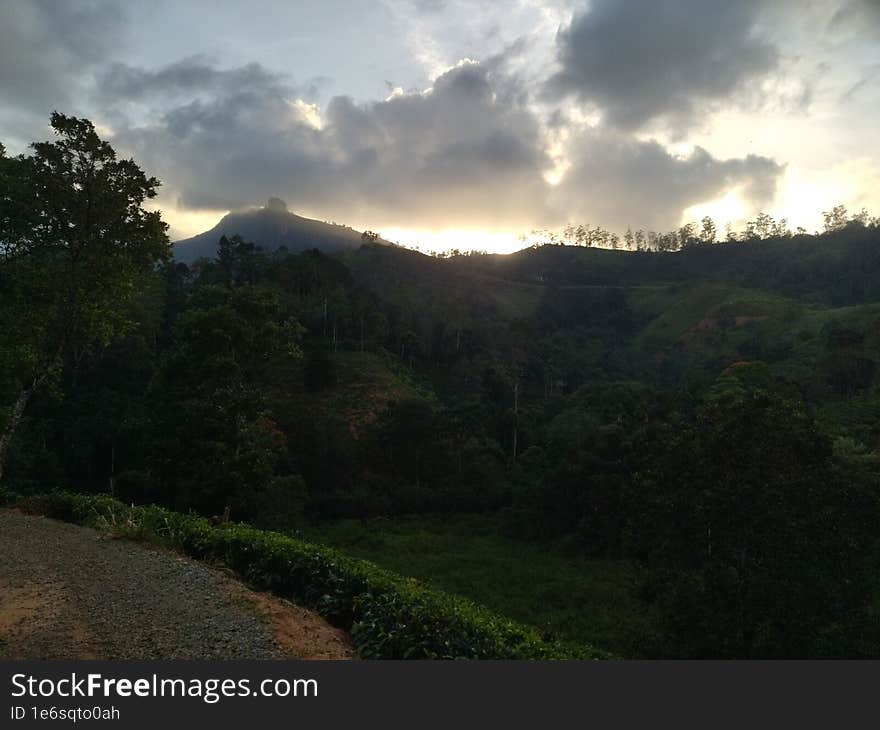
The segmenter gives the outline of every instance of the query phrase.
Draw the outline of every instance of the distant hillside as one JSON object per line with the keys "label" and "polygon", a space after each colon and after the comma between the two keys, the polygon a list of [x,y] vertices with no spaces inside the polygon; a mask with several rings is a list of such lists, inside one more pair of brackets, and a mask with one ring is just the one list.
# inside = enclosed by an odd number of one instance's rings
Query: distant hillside
{"label": "distant hillside", "polygon": [[213,258],[216,254],[218,242],[222,235],[230,236],[238,234],[245,240],[270,251],[285,247],[292,253],[313,249],[318,249],[326,253],[335,253],[358,248],[362,243],[361,232],[345,226],[330,224],[302,217],[289,212],[285,203],[277,198],[271,198],[265,207],[226,214],[214,228],[190,238],[174,242],[173,255],[179,262],[190,263],[202,257]]}
{"label": "distant hillside", "polygon": [[[760,360],[818,402],[830,402],[880,384],[880,230],[853,228],[831,234],[695,247],[676,253],[650,253],[548,245],[507,255],[473,255],[439,259],[396,247],[365,246],[341,257],[357,283],[372,291],[394,317],[398,334],[431,372],[439,388],[450,387],[460,394],[485,383],[472,375],[492,367],[502,371],[511,362],[527,363],[523,384],[533,398],[544,399],[548,378],[571,394],[583,385],[603,379],[632,380],[672,389],[685,382],[710,382],[733,363]],[[867,416],[854,412],[845,414],[850,428],[870,443],[879,443],[880,433]]]}
{"label": "distant hillside", "polygon": [[450,260],[456,270],[472,274],[477,273],[507,280],[553,286],[607,286],[632,287],[708,280],[753,289],[761,289],[808,301],[835,306],[880,301],[880,229],[851,226],[843,230],[820,236],[809,235],[691,247],[678,252],[664,254],[581,247],[548,245],[507,255],[468,256]]}

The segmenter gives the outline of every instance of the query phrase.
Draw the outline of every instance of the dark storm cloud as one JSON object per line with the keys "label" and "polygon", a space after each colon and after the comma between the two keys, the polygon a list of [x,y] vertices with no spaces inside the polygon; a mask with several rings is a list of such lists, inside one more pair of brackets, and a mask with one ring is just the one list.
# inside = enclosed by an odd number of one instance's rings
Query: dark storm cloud
{"label": "dark storm cloud", "polygon": [[115,141],[163,178],[168,188],[175,192],[184,207],[209,208],[234,208],[280,191],[307,197],[310,187],[323,187],[327,172],[321,158],[318,132],[298,118],[284,96],[274,87],[244,88],[207,100],[198,99],[171,109],[164,114],[160,123],[144,127],[119,130]]}
{"label": "dark storm cloud", "polygon": [[30,122],[39,117],[44,124],[53,109],[75,110],[89,80],[91,71],[124,42],[127,25],[121,4],[94,0],[83,0],[76,2],[58,2],[51,0],[32,0],[26,3],[0,2],[0,106],[4,118],[14,113],[20,120]]}
{"label": "dark storm cloud", "polygon": [[705,103],[727,99],[745,83],[773,69],[777,62],[777,50],[754,34],[760,2],[756,0],[717,3],[701,0],[593,0],[587,12],[575,16],[570,24],[559,31],[557,38],[559,70],[548,82],[548,93],[557,96],[570,95],[600,108],[606,121],[621,129],[634,130],[659,117],[677,127],[688,126]]}
{"label": "dark storm cloud", "polygon": [[[394,93],[383,101],[360,102],[337,95],[320,110],[297,100],[314,98],[315,86],[255,63],[225,68],[204,56],[193,56],[152,69],[119,63],[129,25],[124,3],[99,0],[33,1],[0,3],[0,137],[25,141],[37,138],[52,109],[88,116],[113,130],[113,144],[164,181],[163,194],[182,208],[232,209],[279,195],[296,207],[329,218],[415,227],[472,226],[523,229],[585,218],[606,225],[675,226],[683,208],[739,185],[756,200],[769,202],[780,168],[766,157],[720,161],[699,150],[686,161],[671,156],[659,144],[640,142],[606,126],[574,137],[564,155],[573,164],[560,186],[554,189],[543,176],[554,165],[547,152],[547,134],[563,136],[574,128],[565,114],[549,110],[542,120],[532,101],[535,85],[511,74],[528,51],[522,39],[479,63],[462,63],[438,77],[427,92]],[[649,81],[638,80],[645,100],[632,90],[612,88],[612,81],[631,72],[605,69],[590,53],[580,54],[581,42],[601,43],[641,69],[651,54],[635,49],[641,26],[633,26],[636,40],[624,38],[619,11],[606,0],[596,0],[590,15],[576,18],[559,36],[563,70],[553,81],[555,88],[593,99],[615,113],[644,118],[693,108],[693,100],[708,95],[705,74],[740,51],[753,57],[726,71],[722,86],[738,84],[753,69],[771,62],[772,54],[748,36],[753,1],[714,11],[726,20],[731,38],[721,38],[698,4],[664,3],[666,22],[653,24],[668,39],[685,6],[718,46],[718,59],[708,58],[708,40],[685,40],[693,63],[704,71],[684,70],[681,51],[656,53],[650,71],[665,64]],[[606,75],[586,86],[581,75],[595,66]],[[443,13],[443,2],[422,2],[423,9]],[[654,8],[654,4],[628,2],[625,8]],[[651,95],[665,80],[665,94]]]}
{"label": "dark storm cloud", "polygon": [[769,158],[751,155],[741,159],[719,160],[698,146],[688,157],[676,157],[655,141],[640,141],[616,132],[592,130],[574,142],[573,149],[579,150],[571,160],[572,166],[559,188],[560,204],[577,216],[619,230],[629,226],[665,230],[677,226],[684,210],[692,204],[711,200],[734,188],[739,188],[742,198],[758,207],[771,202],[783,167]]}
{"label": "dark storm cloud", "polygon": [[102,75],[100,86],[101,92],[106,99],[139,100],[156,95],[181,95],[201,93],[232,93],[238,89],[258,89],[288,94],[297,91],[283,75],[271,72],[258,63],[251,63],[241,67],[226,70],[216,68],[206,57],[194,56],[154,70],[146,70],[119,63],[113,64],[108,72]]}
{"label": "dark storm cloud", "polygon": [[[465,63],[441,75],[426,93],[395,94],[383,101],[360,104],[346,96],[333,97],[324,110],[317,128],[294,100],[296,88],[281,77],[253,67],[219,71],[198,60],[150,73],[129,69],[113,71],[131,96],[189,88],[190,84],[214,90],[211,95],[171,107],[156,124],[120,130],[117,141],[164,179],[182,207],[228,209],[254,204],[278,194],[297,207],[339,220],[376,219],[414,227],[465,225],[524,228],[587,219],[610,227],[639,226],[662,228],[677,226],[683,210],[694,203],[709,200],[736,186],[756,206],[771,202],[782,167],[764,156],[720,161],[699,148],[688,158],[677,158],[656,142],[639,141],[624,133],[601,127],[574,135],[565,153],[571,165],[561,184],[553,189],[542,176],[551,168],[541,125],[516,79],[504,74],[503,65],[492,58],[483,64]],[[558,113],[549,126],[559,131],[570,123]]]}
{"label": "dark storm cloud", "polygon": [[[197,207],[238,207],[281,193],[294,205],[340,215],[376,214],[409,225],[506,223],[529,225],[534,218],[546,220],[547,186],[541,174],[551,163],[542,147],[542,135],[537,119],[494,71],[479,64],[464,64],[439,77],[429,92],[398,95],[383,101],[359,105],[346,96],[333,98],[324,112],[321,129],[313,127],[291,101],[290,88],[259,75],[255,84],[223,88],[211,101],[196,100],[167,111],[160,124],[120,132],[119,140],[157,170],[177,193],[183,205]],[[139,73],[136,88],[144,87]]]}

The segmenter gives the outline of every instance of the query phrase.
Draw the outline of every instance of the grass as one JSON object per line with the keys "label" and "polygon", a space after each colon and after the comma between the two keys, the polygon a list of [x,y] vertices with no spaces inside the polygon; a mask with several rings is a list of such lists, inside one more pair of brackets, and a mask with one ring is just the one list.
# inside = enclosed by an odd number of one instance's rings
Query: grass
{"label": "grass", "polygon": [[690,331],[704,318],[735,317],[740,316],[782,319],[790,312],[795,312],[803,308],[801,304],[775,294],[714,283],[700,283],[692,285],[679,284],[662,287],[644,287],[630,290],[631,305],[638,314],[654,317],[637,338],[637,345],[642,341],[660,341],[673,342]]}
{"label": "grass", "polygon": [[312,609],[349,633],[361,658],[392,659],[609,659],[615,657],[603,649],[545,638],[534,628],[493,612],[465,598],[437,590],[410,577],[400,575],[369,562],[342,554],[337,550],[293,537],[234,523],[216,525],[201,517],[173,512],[156,505],[128,506],[106,495],[89,495],[57,491],[28,497],[1,494],[26,511],[96,528],[119,536],[166,546],[203,561],[229,568],[255,588],[270,591]]}
{"label": "grass", "polygon": [[365,521],[348,519],[315,525],[303,530],[305,538],[321,542],[404,575],[414,577],[437,588],[469,598],[501,614],[530,625],[555,638],[600,646],[621,656],[635,657],[651,629],[647,610],[636,597],[633,567],[622,561],[584,558],[575,548],[561,543],[544,547],[512,540],[499,535],[497,518],[481,515],[382,518]]}

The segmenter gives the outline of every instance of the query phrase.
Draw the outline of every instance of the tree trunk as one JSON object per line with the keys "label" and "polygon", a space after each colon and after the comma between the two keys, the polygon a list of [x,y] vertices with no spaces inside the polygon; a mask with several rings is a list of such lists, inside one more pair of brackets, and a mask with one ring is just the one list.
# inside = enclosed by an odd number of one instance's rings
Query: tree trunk
{"label": "tree trunk", "polygon": [[111,443],[110,462],[109,489],[111,497],[115,497],[116,474],[115,459],[115,442]]}
{"label": "tree trunk", "polygon": [[8,449],[22,418],[25,409],[30,399],[37,390],[50,376],[55,369],[61,366],[64,347],[63,341],[59,344],[53,360],[33,380],[30,388],[25,388],[20,391],[12,410],[8,421],[0,438],[0,482],[2,482]]}
{"label": "tree trunk", "polygon": [[14,405],[8,422],[0,438],[0,481],[2,481],[6,457],[9,445],[21,420],[25,408],[33,392],[33,389],[23,389],[19,394]]}
{"label": "tree trunk", "polygon": [[514,385],[514,425],[513,432],[512,455],[512,462],[516,464],[518,443],[518,410],[519,384],[517,379]]}

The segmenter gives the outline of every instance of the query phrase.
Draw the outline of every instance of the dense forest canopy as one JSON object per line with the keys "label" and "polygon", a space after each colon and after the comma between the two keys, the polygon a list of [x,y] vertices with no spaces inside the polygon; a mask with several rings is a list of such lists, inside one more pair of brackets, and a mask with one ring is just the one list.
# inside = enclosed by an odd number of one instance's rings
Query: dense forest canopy
{"label": "dense forest canopy", "polygon": [[639,648],[643,655],[715,657],[869,656],[880,652],[872,604],[878,577],[880,452],[880,231],[877,219],[833,208],[822,234],[791,233],[783,223],[762,219],[720,242],[712,220],[667,235],[630,233],[621,240],[585,226],[511,256],[457,255],[439,258],[373,242],[341,252],[267,250],[235,234],[218,239],[214,255],[186,264],[169,259],[163,221],[143,207],[159,185],[129,160],[120,160],[87,121],[54,115],[55,141],[35,144],[30,154],[0,159],[0,479],[23,492],[63,486],[286,530],[330,518],[427,513],[495,513],[505,534],[524,541],[571,540],[583,554],[626,558],[640,565],[640,590],[657,615],[656,630]]}

